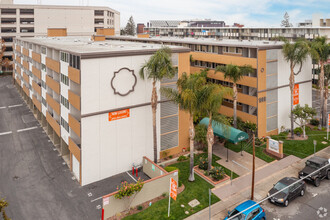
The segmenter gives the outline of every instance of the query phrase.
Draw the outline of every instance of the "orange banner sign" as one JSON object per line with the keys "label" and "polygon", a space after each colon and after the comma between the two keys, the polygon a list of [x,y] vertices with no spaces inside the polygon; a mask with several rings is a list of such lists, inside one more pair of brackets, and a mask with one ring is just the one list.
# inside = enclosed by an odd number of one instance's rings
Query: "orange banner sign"
{"label": "orange banner sign", "polygon": [[114,121],[116,120],[130,117],[130,109],[123,109],[125,110],[121,110],[113,112],[109,112],[109,121]]}
{"label": "orange banner sign", "polygon": [[330,127],[330,114],[328,114],[328,124]]}
{"label": "orange banner sign", "polygon": [[299,104],[299,84],[295,84],[293,92],[293,105],[295,105]]}
{"label": "orange banner sign", "polygon": [[172,178],[171,177],[170,184],[170,195],[175,201],[177,197],[177,182]]}

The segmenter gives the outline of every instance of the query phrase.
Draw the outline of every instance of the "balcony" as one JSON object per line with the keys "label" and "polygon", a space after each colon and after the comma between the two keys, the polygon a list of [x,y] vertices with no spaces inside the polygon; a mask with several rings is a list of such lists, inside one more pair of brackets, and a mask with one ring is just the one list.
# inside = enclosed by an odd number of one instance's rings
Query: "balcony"
{"label": "balcony", "polygon": [[21,68],[18,66],[16,66],[16,70],[18,74],[19,73],[21,76]]}
{"label": "balcony", "polygon": [[46,94],[46,100],[49,106],[59,115],[60,115],[60,106],[59,102],[58,102],[54,99],[48,94]]}
{"label": "balcony", "polygon": [[48,87],[52,89],[52,90],[58,94],[60,94],[60,86],[59,82],[55,81],[54,79],[47,75],[46,78],[46,83]]}
{"label": "balcony", "polygon": [[79,162],[80,162],[81,156],[80,157],[81,153],[81,150],[79,146],[69,137],[69,148],[70,152],[74,155]]}
{"label": "balcony", "polygon": [[34,66],[32,66],[32,74],[36,76],[37,78],[41,80],[41,71]]}
{"label": "balcony", "polygon": [[29,63],[27,61],[23,60],[23,67],[27,70],[29,70]]}
{"label": "balcony", "polygon": [[15,48],[17,52],[21,53],[21,47],[18,45],[16,45],[16,48]]}
{"label": "balcony", "polygon": [[15,58],[17,62],[21,64],[21,58],[19,56],[15,56],[17,57]]}
{"label": "balcony", "polygon": [[68,78],[74,82],[78,84],[80,84],[80,70],[77,69],[70,66],[68,68]]}
{"label": "balcony", "polygon": [[32,83],[32,86],[35,92],[37,92],[41,97],[41,88],[34,80]]}
{"label": "balcony", "polygon": [[41,63],[41,55],[37,53],[33,52],[32,53],[32,59],[37,62],[40,63]]}
{"label": "balcony", "polygon": [[29,57],[29,50],[25,48],[24,47],[22,52],[23,54],[24,55],[28,57]]}
{"label": "balcony", "polygon": [[47,57],[46,58],[46,66],[54,71],[58,73],[60,73],[60,64],[59,62]]}
{"label": "balcony", "polygon": [[41,108],[41,103],[37,100],[36,96],[33,96],[32,100],[34,104],[40,112],[42,111]]}
{"label": "balcony", "polygon": [[[257,116],[249,114],[248,113],[237,110],[237,117],[240,117],[243,121],[247,121],[257,124]],[[222,105],[219,112],[220,113],[227,116],[232,117],[233,115],[233,108],[232,108]]]}
{"label": "balcony", "polygon": [[29,84],[29,77],[24,71],[23,73],[23,78],[26,83]]}
{"label": "balcony", "polygon": [[80,121],[79,121],[70,114],[69,115],[69,122],[68,122],[71,129],[80,137],[81,137],[81,133],[80,132],[81,130],[80,125]]}
{"label": "balcony", "polygon": [[23,91],[27,94],[25,95],[30,96],[30,92],[28,87],[25,86],[25,83],[23,86]]}
{"label": "balcony", "polygon": [[80,107],[80,96],[76,94],[70,90],[68,92],[68,100],[72,106],[76,108],[76,109],[80,111],[81,110]]}
{"label": "balcony", "polygon": [[[257,97],[253,96],[252,96],[238,92],[237,101],[241,103],[249,105],[255,107],[257,107]],[[232,96],[228,96],[224,97],[224,98],[228,99],[233,100]]]}
{"label": "balcony", "polygon": [[60,126],[58,122],[51,116],[51,115],[47,110],[46,115],[46,119],[47,121],[54,130],[59,137],[61,136],[60,130]]}

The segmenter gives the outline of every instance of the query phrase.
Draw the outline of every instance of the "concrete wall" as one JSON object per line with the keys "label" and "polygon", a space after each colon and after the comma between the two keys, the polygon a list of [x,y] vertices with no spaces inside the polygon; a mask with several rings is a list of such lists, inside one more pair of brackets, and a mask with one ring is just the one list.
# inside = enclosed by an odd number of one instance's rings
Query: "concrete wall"
{"label": "concrete wall", "polygon": [[159,176],[161,176],[165,173],[167,173],[167,171],[162,168],[146,157],[144,157],[143,160],[143,172],[151,178],[155,178]]}
{"label": "concrete wall", "polygon": [[[129,198],[120,199],[116,199],[114,196],[117,192],[104,196],[103,197],[104,220],[111,217],[127,209],[130,202],[131,202],[130,207],[134,207],[162,195],[164,193],[169,193],[170,179],[171,178],[178,182],[178,171],[173,171],[169,173],[165,173],[161,176],[156,177],[152,179],[145,181],[143,187],[141,191],[137,193],[135,197],[133,196]],[[157,166],[151,162],[151,160],[144,158],[145,161],[149,161],[145,164],[144,171],[150,168],[152,164],[160,170],[157,171],[161,171]]]}

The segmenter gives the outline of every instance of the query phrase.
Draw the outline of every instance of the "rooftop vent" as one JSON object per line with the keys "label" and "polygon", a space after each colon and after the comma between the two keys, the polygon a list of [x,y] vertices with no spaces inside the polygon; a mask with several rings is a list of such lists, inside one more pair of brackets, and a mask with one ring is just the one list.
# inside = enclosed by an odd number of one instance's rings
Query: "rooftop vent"
{"label": "rooftop vent", "polygon": [[263,44],[269,44],[269,42],[264,41]]}

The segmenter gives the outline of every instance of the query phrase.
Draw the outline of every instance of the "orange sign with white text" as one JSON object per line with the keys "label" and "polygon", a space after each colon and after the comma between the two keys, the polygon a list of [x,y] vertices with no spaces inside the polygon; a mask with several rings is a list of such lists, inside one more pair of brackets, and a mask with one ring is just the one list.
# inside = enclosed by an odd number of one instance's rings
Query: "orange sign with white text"
{"label": "orange sign with white text", "polygon": [[112,112],[109,112],[109,121],[114,121],[116,120],[130,117],[130,109],[125,109],[123,110],[116,111]]}
{"label": "orange sign with white text", "polygon": [[170,195],[175,201],[177,197],[177,182],[172,178],[171,177],[170,184]]}
{"label": "orange sign with white text", "polygon": [[330,127],[330,114],[328,114],[328,124]]}
{"label": "orange sign with white text", "polygon": [[299,104],[299,84],[295,84],[294,86],[293,95],[293,105],[295,105]]}

